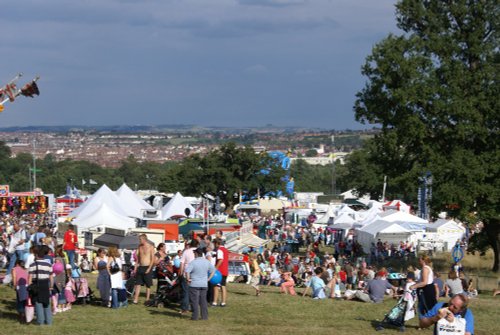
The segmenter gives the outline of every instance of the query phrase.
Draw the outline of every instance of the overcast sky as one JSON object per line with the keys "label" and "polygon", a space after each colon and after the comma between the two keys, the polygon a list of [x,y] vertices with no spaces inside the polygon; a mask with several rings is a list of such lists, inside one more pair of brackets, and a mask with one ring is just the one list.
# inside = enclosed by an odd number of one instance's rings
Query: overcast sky
{"label": "overcast sky", "polygon": [[373,46],[390,32],[396,32],[394,0],[92,0],[24,0],[3,2],[0,13],[1,53],[0,81],[6,82],[19,72],[25,73],[19,85],[40,74],[40,96],[33,99],[21,97],[14,103],[6,103],[4,112],[0,114],[0,127],[31,125],[130,125],[193,124],[204,126],[260,126],[264,125],[321,127],[327,129],[358,129],[364,127],[355,122],[352,108],[356,93],[363,88],[365,80],[360,73],[360,68]]}

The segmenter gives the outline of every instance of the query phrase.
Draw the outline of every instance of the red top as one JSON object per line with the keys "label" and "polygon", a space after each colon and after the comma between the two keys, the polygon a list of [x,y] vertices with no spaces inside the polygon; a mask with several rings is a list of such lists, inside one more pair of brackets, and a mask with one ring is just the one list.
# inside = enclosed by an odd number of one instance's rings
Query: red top
{"label": "red top", "polygon": [[77,241],[78,241],[77,236],[75,232],[71,230],[67,230],[64,235],[64,250],[75,250]]}
{"label": "red top", "polygon": [[345,282],[347,278],[347,273],[343,270],[342,269],[339,273],[340,280],[343,282]]}
{"label": "red top", "polygon": [[217,252],[216,261],[216,265],[220,260],[222,261],[220,265],[219,265],[217,269],[221,272],[222,276],[228,276],[228,260],[229,256],[228,251],[225,247],[221,246],[219,246]]}

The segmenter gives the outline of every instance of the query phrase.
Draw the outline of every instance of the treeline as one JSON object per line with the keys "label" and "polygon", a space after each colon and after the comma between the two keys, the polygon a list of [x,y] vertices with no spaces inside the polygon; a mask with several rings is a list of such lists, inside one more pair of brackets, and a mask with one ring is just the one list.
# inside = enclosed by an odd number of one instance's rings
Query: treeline
{"label": "treeline", "polygon": [[[118,168],[107,168],[82,160],[72,160],[56,161],[51,154],[36,160],[36,187],[40,188],[47,194],[61,195],[65,193],[68,185],[92,193],[104,183],[112,189],[117,189],[123,182],[133,189],[156,189],[162,192],[180,192],[186,195],[198,196],[207,193],[218,197],[229,206],[237,202],[240,191],[250,197],[257,195],[285,193],[287,175],[295,180],[295,191],[304,192],[323,192],[327,194],[332,193],[333,166],[312,166],[300,160],[293,164],[289,171],[285,171],[265,153],[257,154],[250,146],[240,147],[233,142],[223,145],[204,156],[194,154],[180,162],[157,163],[149,162],[139,162],[132,156],[125,158]],[[9,185],[12,191],[25,191],[33,189],[33,156],[23,152],[12,159],[9,147],[0,141],[0,183]],[[337,191],[344,190],[346,186],[343,180],[345,169],[340,165],[336,165],[336,173]],[[94,181],[98,184],[89,184],[90,180]]]}

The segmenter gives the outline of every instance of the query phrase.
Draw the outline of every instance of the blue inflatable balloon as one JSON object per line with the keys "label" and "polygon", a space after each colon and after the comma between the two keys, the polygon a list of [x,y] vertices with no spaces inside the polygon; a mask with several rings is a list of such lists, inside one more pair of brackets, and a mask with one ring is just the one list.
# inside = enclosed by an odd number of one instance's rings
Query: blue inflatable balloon
{"label": "blue inflatable balloon", "polygon": [[180,268],[181,264],[180,258],[174,258],[173,263],[174,267],[179,268]]}
{"label": "blue inflatable balloon", "polygon": [[211,278],[209,282],[213,285],[218,285],[222,280],[222,275],[220,271],[218,270],[216,270],[212,278]]}

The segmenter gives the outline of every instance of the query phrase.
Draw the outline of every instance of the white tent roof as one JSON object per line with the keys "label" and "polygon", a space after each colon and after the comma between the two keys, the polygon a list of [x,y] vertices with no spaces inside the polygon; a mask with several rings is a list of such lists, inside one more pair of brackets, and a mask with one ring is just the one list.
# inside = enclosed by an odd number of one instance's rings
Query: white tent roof
{"label": "white tent roof", "polygon": [[194,215],[195,210],[191,204],[178,192],[174,196],[162,209],[162,219],[165,220],[170,218],[174,216],[186,216],[185,211],[187,207],[190,211],[190,218]]}
{"label": "white tent roof", "polygon": [[376,234],[392,233],[396,234],[405,233],[411,234],[411,231],[394,222],[390,222],[383,220],[377,220],[359,229],[359,230],[374,236],[378,235]]}
{"label": "white tent roof", "polygon": [[396,221],[400,222],[415,223],[428,223],[428,221],[411,214],[395,210],[391,210],[380,213],[379,215],[383,220],[391,222],[396,222]]}
{"label": "white tent roof", "polygon": [[130,189],[125,183],[115,192],[119,199],[121,204],[123,207],[135,212],[135,214],[130,216],[141,218],[143,210],[154,210],[154,207],[149,204],[145,201],[139,198],[132,189]]}
{"label": "white tent roof", "polygon": [[354,213],[355,211],[346,204],[342,204],[340,208],[339,208],[336,213],[339,217],[341,213]]}
{"label": "white tent roof", "polygon": [[322,224],[326,224],[330,223],[331,219],[333,219],[335,216],[335,212],[336,206],[330,204],[325,214],[318,219],[315,223]]}
{"label": "white tent roof", "polygon": [[345,212],[343,212],[334,220],[334,224],[349,223],[354,223],[355,221],[349,213]]}
{"label": "white tent roof", "polygon": [[133,216],[135,212],[122,206],[121,202],[117,195],[106,185],[104,184],[85,202],[80,206],[69,214],[69,217],[87,216],[92,213],[103,203],[107,204],[112,210],[119,214],[123,216]]}
{"label": "white tent roof", "polygon": [[430,232],[451,232],[455,232],[460,231],[465,232],[465,228],[461,226],[453,220],[439,219],[438,220],[431,224],[427,225],[427,230]]}
{"label": "white tent roof", "polygon": [[97,208],[94,208],[94,211],[85,216],[78,216],[73,222],[80,230],[85,229],[89,229],[95,227],[106,227],[126,230],[136,227],[136,223],[135,219],[125,216],[121,215],[113,210],[112,208],[105,203],[101,203]]}

